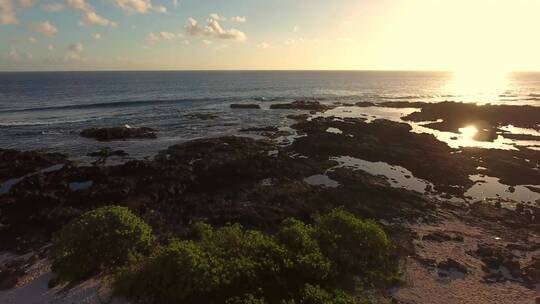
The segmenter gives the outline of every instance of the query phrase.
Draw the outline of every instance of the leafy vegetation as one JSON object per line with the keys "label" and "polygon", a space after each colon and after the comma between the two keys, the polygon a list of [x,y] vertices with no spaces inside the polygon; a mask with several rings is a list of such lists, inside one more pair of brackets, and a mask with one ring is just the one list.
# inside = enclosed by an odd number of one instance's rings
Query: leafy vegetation
{"label": "leafy vegetation", "polygon": [[254,304],[265,303],[288,304],[336,304],[359,303],[359,301],[338,287],[354,287],[358,281],[367,284],[384,284],[397,275],[397,265],[392,255],[393,247],[385,232],[372,221],[364,221],[343,210],[339,209],[327,214],[316,217],[314,224],[310,225],[294,219],[285,220],[275,236],[252,230],[246,230],[237,224],[215,229],[207,224],[199,223],[195,225],[196,239],[187,241],[173,240],[168,245],[158,247],[143,263],[136,263],[124,268],[118,276],[116,286],[117,293],[136,299],[157,303],[203,303]]}
{"label": "leafy vegetation", "polygon": [[124,207],[108,206],[89,211],[61,229],[53,238],[53,246],[51,250],[52,270],[57,273],[59,281],[67,281],[83,279],[100,271],[107,270],[113,270],[124,265],[130,260],[149,252],[154,239],[151,228],[143,221]]}

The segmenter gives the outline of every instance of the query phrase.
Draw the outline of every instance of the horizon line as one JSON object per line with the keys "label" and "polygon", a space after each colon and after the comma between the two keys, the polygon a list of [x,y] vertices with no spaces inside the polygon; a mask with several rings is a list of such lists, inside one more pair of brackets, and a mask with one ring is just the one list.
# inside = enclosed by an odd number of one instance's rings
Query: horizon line
{"label": "horizon line", "polygon": [[[76,69],[67,69],[63,70],[0,70],[0,73],[52,73],[57,72],[61,73],[70,72],[415,72],[448,73],[452,73],[457,72],[452,70],[415,70],[383,69],[98,69],[94,70]],[[505,72],[506,73],[540,73],[540,70],[517,70]]]}

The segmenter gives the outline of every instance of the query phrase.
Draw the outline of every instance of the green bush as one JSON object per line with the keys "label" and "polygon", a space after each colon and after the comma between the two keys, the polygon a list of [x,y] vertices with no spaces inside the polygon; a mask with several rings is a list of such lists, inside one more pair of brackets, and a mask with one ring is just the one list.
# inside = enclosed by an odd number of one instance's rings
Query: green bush
{"label": "green bush", "polygon": [[123,270],[118,277],[115,288],[116,292],[127,297],[156,303],[257,304],[269,303],[276,304],[346,304],[359,302],[335,286],[354,285],[359,276],[368,281],[383,276],[390,276],[396,274],[396,268],[392,267],[391,243],[384,231],[371,221],[363,221],[342,210],[337,210],[328,214],[317,217],[313,226],[294,219],[285,220],[275,236],[252,230],[245,230],[237,224],[215,229],[206,224],[199,223],[194,226],[196,239],[189,241],[174,240],[170,244],[158,248],[142,265],[136,264]]}
{"label": "green bush", "polygon": [[314,233],[317,240],[324,255],[332,261],[334,267],[333,271],[334,275],[341,276],[348,274],[362,276],[365,281],[372,281],[372,283],[376,283],[382,279],[393,277],[397,271],[397,259],[392,258],[393,248],[392,242],[384,231],[374,222],[370,220],[361,220],[350,213],[341,209],[337,209],[327,214],[316,217],[314,227]]}
{"label": "green bush", "polygon": [[148,252],[154,240],[151,228],[142,220],[125,208],[116,206],[109,206],[100,208],[87,212],[64,227],[53,236],[53,245],[51,250],[52,270],[58,274],[58,280],[66,281],[83,279],[104,270],[112,270],[127,263],[131,259]]}

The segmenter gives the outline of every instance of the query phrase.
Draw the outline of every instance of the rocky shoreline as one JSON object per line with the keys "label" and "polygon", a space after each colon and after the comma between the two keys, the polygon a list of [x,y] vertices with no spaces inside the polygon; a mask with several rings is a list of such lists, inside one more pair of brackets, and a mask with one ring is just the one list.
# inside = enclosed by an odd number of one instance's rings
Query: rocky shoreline
{"label": "rocky shoreline", "polygon": [[[469,297],[472,303],[531,303],[538,300],[536,295],[540,287],[540,203],[512,202],[509,209],[504,199],[494,203],[474,200],[465,193],[474,183],[469,177],[476,174],[496,176],[506,185],[538,185],[540,178],[540,152],[527,149],[510,151],[475,148],[451,148],[431,135],[415,133],[408,124],[384,120],[367,121],[361,118],[314,117],[301,112],[290,117],[297,121],[290,127],[298,134],[290,145],[282,145],[271,139],[282,136],[280,129],[273,126],[245,128],[245,132],[260,133],[268,139],[231,136],[199,139],[171,146],[151,158],[128,160],[119,164],[106,165],[107,157],[124,155],[118,151],[106,150],[88,153],[101,160],[90,166],[82,166],[61,154],[31,151],[0,150],[0,183],[9,185],[0,196],[0,250],[21,254],[32,252],[44,258],[52,234],[74,218],[93,208],[114,204],[127,207],[151,225],[159,238],[187,236],[193,222],[201,220],[218,227],[233,222],[272,233],[280,222],[291,216],[309,222],[312,215],[341,207],[363,218],[373,219],[383,226],[398,247],[404,267],[404,285],[384,292],[382,298],[395,303],[430,303],[430,288],[448,303],[461,303]],[[338,159],[343,156],[407,168],[413,176],[429,182],[431,186],[419,192],[392,186],[392,180],[342,165]],[[31,263],[26,261],[1,265],[0,287],[17,287]],[[300,101],[289,104],[276,104],[270,108],[318,112],[339,106]],[[409,119],[425,115],[436,119],[434,111],[423,109]],[[536,127],[529,119],[523,127]],[[498,127],[502,121],[494,119],[490,122]],[[479,114],[485,121],[493,114]],[[255,109],[250,105],[232,107]],[[463,284],[475,287],[460,289]]]}

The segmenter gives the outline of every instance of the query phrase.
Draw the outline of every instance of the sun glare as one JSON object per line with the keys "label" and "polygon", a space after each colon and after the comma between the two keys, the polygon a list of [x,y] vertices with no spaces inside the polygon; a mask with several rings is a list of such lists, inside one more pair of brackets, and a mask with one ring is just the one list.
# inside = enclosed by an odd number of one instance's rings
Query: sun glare
{"label": "sun glare", "polygon": [[467,140],[472,140],[478,133],[479,132],[477,128],[476,127],[471,125],[471,126],[464,127],[459,129],[459,131],[464,139]]}

